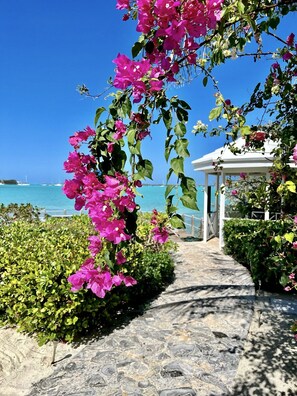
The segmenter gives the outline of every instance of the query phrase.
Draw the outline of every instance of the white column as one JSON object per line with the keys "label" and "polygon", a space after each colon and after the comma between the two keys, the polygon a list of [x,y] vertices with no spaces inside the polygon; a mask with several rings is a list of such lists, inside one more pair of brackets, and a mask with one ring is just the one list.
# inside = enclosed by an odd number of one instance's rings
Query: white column
{"label": "white column", "polygon": [[222,172],[222,182],[220,194],[220,211],[219,230],[219,246],[221,250],[224,245],[223,234],[223,229],[225,214],[225,194],[226,193],[222,192],[222,186],[224,189],[225,185],[225,174],[226,173]]}
{"label": "white column", "polygon": [[[266,193],[267,193],[269,189],[269,185],[268,184],[270,180],[270,176],[269,172],[266,172],[266,180],[267,184],[266,189]],[[269,220],[270,216],[269,209],[265,209],[264,218],[264,220]]]}
{"label": "white column", "polygon": [[204,211],[203,222],[204,220],[203,227],[203,242],[207,242],[208,236],[208,215],[207,211],[208,195],[208,174],[209,173],[205,172],[205,176],[204,193]]}
{"label": "white column", "polygon": [[220,178],[220,174],[218,173],[217,172],[216,177],[215,200],[215,220],[214,224],[215,236],[218,236],[219,232],[219,194],[220,185],[219,182]]}

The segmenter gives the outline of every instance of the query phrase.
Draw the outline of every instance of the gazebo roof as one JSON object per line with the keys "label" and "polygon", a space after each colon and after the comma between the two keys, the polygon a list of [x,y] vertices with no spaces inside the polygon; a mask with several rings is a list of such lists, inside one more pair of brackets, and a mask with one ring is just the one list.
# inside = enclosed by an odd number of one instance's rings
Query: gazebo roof
{"label": "gazebo roof", "polygon": [[[218,172],[215,168],[215,164],[220,160],[219,168],[228,173],[237,174],[243,171],[253,173],[265,173],[272,166],[273,158],[272,150],[277,147],[277,143],[267,139],[264,144],[264,150],[260,149],[260,150],[247,151],[240,154],[233,154],[227,145],[217,149],[211,153],[207,154],[200,158],[191,162],[195,170],[202,171],[206,173],[215,174]],[[242,149],[245,145],[245,140],[242,138],[238,138],[234,143],[235,147]],[[289,166],[296,167],[293,162]]]}

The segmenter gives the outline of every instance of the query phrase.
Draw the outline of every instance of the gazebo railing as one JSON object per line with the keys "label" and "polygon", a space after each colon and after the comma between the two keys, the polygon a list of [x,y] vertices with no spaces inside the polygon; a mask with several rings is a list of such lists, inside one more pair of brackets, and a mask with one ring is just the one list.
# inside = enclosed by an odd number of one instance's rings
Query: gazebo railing
{"label": "gazebo railing", "polygon": [[197,217],[193,215],[184,214],[182,215],[186,228],[186,234],[187,234],[193,237],[197,237],[198,239],[202,239],[203,237],[203,219]]}
{"label": "gazebo railing", "polygon": [[[259,220],[263,220],[265,216],[265,212],[263,211],[252,211],[251,216],[252,219]],[[276,220],[280,219],[281,215],[281,213],[275,212],[273,213],[269,213],[269,220]]]}

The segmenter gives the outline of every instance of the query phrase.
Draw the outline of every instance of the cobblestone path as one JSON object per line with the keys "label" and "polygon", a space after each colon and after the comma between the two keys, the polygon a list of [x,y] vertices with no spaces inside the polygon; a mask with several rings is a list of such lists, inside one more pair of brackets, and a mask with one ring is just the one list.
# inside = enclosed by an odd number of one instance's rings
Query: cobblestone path
{"label": "cobblestone path", "polygon": [[254,287],[248,271],[229,257],[224,255],[218,250],[200,242],[181,242],[176,257],[175,281],[140,315],[121,328],[114,329],[111,333],[94,340],[63,364],[56,368],[53,374],[37,383],[32,388],[30,396],[96,396],[214,396],[230,394],[244,344],[253,315]]}

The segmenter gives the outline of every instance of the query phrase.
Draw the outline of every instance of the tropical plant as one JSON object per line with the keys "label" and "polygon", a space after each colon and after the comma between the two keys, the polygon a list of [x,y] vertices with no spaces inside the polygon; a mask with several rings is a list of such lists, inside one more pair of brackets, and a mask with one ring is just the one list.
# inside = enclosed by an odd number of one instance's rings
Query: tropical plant
{"label": "tropical plant", "polygon": [[[69,140],[74,149],[65,163],[65,171],[75,174],[73,179],[65,181],[64,190],[69,199],[75,199],[75,207],[79,210],[84,207],[88,212],[95,229],[90,259],[70,279],[76,289],[86,284],[101,298],[110,286],[110,278],[114,286],[133,281],[117,273],[116,263],[119,256],[124,261],[123,252],[136,237],[137,217],[140,209],[135,202],[136,189],[141,187],[142,181],[153,177],[153,163],[142,155],[142,146],[145,139],[151,135],[151,124],[160,125],[164,129],[165,157],[169,164],[167,184],[175,177],[182,188],[181,203],[189,208],[196,209],[196,182],[185,174],[184,163],[189,154],[187,135],[187,127],[190,105],[176,96],[168,97],[167,90],[168,85],[188,81],[190,75],[201,76],[203,86],[211,83],[216,91],[216,103],[209,115],[209,120],[225,120],[225,125],[211,130],[212,135],[225,133],[230,143],[240,135],[246,139],[245,149],[249,147],[262,148],[264,139],[269,138],[279,141],[279,147],[275,152],[275,171],[284,176],[289,176],[288,159],[292,155],[297,162],[296,129],[296,50],[294,34],[286,38],[277,37],[277,29],[281,20],[288,14],[296,11],[297,2],[286,0],[272,1],[218,0],[214,1],[178,0],[117,0],[117,9],[125,11],[124,20],[137,20],[138,41],[132,46],[132,59],[120,53],[114,61],[116,66],[115,77],[110,83],[116,90],[110,94],[111,102],[109,107],[99,107],[96,112],[94,126],[75,133]],[[215,68],[232,59],[245,56],[254,57],[255,63],[270,56],[274,58],[267,78],[263,84],[257,84],[248,104],[237,105],[224,97],[214,76]],[[173,203],[173,186],[169,184],[166,190],[168,220],[173,227],[184,227],[182,219]],[[263,110],[263,115],[267,114],[275,120],[262,132],[263,116],[257,125],[248,125],[246,116],[256,108]],[[164,242],[168,235],[166,223],[157,224],[158,217],[154,214],[152,220],[156,224],[153,230],[155,241]],[[295,180],[288,179],[277,191],[288,199],[294,192]],[[264,49],[265,36],[275,40],[282,48]],[[95,259],[103,247],[108,252],[104,261]],[[86,86],[80,86],[80,93],[92,96]],[[84,154],[81,150],[83,142],[88,144],[88,154]],[[195,130],[205,132],[205,127],[198,126]]]}

